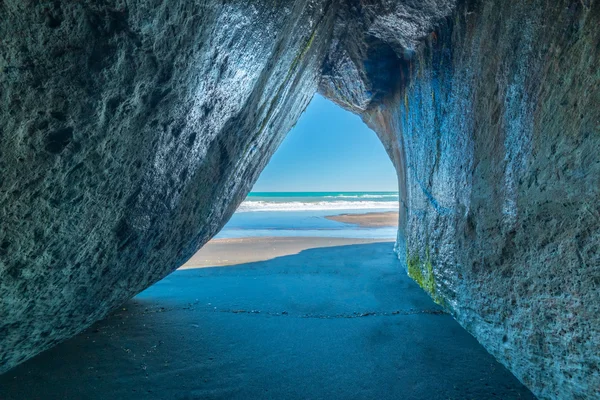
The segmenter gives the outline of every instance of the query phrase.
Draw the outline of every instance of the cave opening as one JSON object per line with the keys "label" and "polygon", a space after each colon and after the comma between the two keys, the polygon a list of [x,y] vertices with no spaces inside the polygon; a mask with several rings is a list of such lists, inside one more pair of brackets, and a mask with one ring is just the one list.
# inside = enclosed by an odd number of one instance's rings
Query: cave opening
{"label": "cave opening", "polygon": [[[144,291],[86,331],[19,366],[0,380],[10,393],[21,393],[26,387],[32,398],[52,398],[54,389],[62,394],[77,386],[77,397],[94,398],[98,385],[88,383],[102,381],[102,393],[123,393],[122,387],[133,388],[126,398],[221,398],[244,399],[359,398],[430,398],[433,392],[445,398],[463,398],[475,393],[493,392],[503,398],[530,398],[527,391],[405,273],[403,264],[393,251],[398,219],[398,196],[395,171],[379,139],[359,118],[317,95],[263,172],[252,191],[221,232],[181,268]],[[53,383],[50,388],[26,381],[51,374]]]}
{"label": "cave opening", "polygon": [[316,94],[295,126],[284,139],[264,169],[248,195],[222,230],[185,264],[184,268],[199,266],[232,265],[253,261],[260,261],[304,250],[333,245],[345,245],[380,242],[388,242],[391,249],[397,235],[398,219],[398,183],[395,169],[379,138],[360,118],[320,95]]}

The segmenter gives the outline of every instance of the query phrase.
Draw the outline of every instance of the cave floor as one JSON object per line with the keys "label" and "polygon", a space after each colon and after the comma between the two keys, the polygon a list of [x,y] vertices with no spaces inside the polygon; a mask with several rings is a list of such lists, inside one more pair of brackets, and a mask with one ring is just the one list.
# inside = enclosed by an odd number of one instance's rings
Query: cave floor
{"label": "cave floor", "polygon": [[312,249],[267,261],[228,267],[179,270],[145,291],[90,329],[0,376],[0,399],[395,399],[530,399],[533,395],[448,315],[444,313],[405,273],[393,254],[391,242]]}

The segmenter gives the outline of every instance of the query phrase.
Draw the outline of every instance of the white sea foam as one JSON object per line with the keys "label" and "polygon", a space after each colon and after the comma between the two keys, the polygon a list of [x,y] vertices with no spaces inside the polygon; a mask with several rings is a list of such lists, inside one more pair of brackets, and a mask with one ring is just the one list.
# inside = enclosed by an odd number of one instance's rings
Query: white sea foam
{"label": "white sea foam", "polygon": [[382,209],[397,210],[399,205],[397,201],[329,201],[307,202],[279,202],[257,201],[247,200],[242,202],[236,212],[274,211],[293,211],[316,210],[357,210]]}
{"label": "white sea foam", "polygon": [[377,199],[382,198],[380,199],[387,198],[398,198],[398,194],[393,194],[379,195],[371,194],[349,195],[345,195],[341,194],[343,195],[338,195],[324,196],[324,198],[337,198],[358,199]]}
{"label": "white sea foam", "polygon": [[349,238],[380,239],[395,239],[397,235],[397,228],[393,227],[384,227],[386,228],[334,229],[242,229],[224,229],[215,237],[216,239],[231,238],[260,237],[326,237]]}

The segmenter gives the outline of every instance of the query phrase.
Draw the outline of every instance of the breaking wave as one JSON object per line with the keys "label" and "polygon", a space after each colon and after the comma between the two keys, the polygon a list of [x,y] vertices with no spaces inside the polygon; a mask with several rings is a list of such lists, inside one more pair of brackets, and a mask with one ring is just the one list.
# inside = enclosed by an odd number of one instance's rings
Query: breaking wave
{"label": "breaking wave", "polygon": [[259,201],[247,200],[242,202],[236,212],[276,211],[294,211],[317,210],[367,210],[372,209],[385,210],[389,209],[394,211],[398,210],[398,201],[327,201],[305,202],[296,201],[288,202],[281,202]]}

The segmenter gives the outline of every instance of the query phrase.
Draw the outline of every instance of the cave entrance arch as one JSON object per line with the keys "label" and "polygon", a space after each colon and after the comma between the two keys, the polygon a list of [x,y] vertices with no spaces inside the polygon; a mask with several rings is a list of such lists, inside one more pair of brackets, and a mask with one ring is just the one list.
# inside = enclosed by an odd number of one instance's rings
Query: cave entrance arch
{"label": "cave entrance arch", "polygon": [[[228,222],[212,241],[199,250],[184,267],[196,266],[227,265],[261,260],[260,252],[264,252],[264,246],[269,245],[277,250],[263,255],[265,259],[324,244],[326,238],[334,238],[333,243],[344,244],[359,243],[366,240],[396,241],[398,233],[399,199],[397,173],[380,138],[357,116],[316,93],[294,128],[288,133],[261,173],[252,190]],[[244,249],[234,248],[227,254],[226,240],[237,240]],[[239,252],[252,253],[252,257],[240,255]],[[268,239],[279,238],[268,243]],[[284,247],[283,238],[288,239]],[[250,245],[253,240],[257,246]]]}

